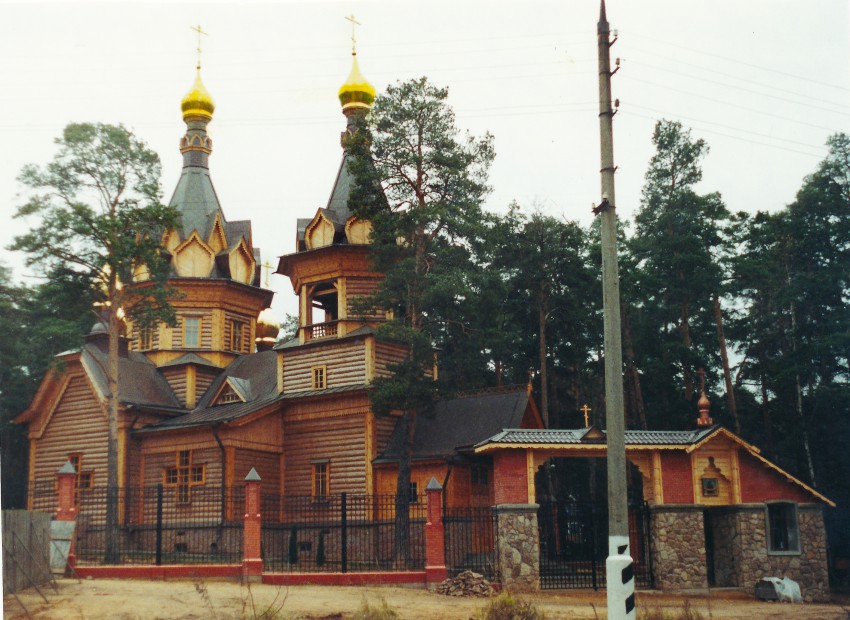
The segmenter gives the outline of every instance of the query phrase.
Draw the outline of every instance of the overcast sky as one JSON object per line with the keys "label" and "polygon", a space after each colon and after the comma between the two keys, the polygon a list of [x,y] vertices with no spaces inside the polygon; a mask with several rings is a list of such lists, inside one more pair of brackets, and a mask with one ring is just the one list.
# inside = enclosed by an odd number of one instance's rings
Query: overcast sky
{"label": "overcast sky", "polygon": [[[362,72],[381,91],[392,82],[426,75],[435,84],[448,86],[459,127],[477,134],[490,131],[495,137],[497,156],[491,172],[490,210],[504,211],[511,201],[589,225],[591,203],[600,201],[596,44],[597,0],[478,2],[392,1],[366,2],[190,3],[0,3],[0,243],[4,248],[27,224],[11,220],[20,188],[15,179],[24,163],[48,163],[54,152],[53,140],[68,122],[124,123],[146,141],[162,157],[164,200],[169,200],[182,166],[177,144],[185,129],[178,104],[194,80],[196,38],[190,27],[200,23],[209,36],[203,38],[203,78],[217,105],[209,131],[214,141],[210,171],[227,219],[252,219],[255,243],[269,261],[294,250],[296,217],[310,217],[327,201],[340,160],[339,134],[345,126],[336,95],[350,68],[350,24],[343,17],[352,13],[358,18],[358,56]],[[777,210],[792,201],[801,183],[824,156],[827,136],[850,129],[850,44],[847,0],[714,0],[608,0],[608,18],[620,35],[611,55],[622,59],[612,91],[621,102],[614,133],[618,212],[626,220],[637,210],[655,122],[661,118],[679,120],[710,145],[700,191],[720,191],[731,211]],[[274,307],[279,317],[297,307],[287,279],[273,274],[269,286],[278,292]],[[3,249],[0,260],[25,277],[21,259]]]}

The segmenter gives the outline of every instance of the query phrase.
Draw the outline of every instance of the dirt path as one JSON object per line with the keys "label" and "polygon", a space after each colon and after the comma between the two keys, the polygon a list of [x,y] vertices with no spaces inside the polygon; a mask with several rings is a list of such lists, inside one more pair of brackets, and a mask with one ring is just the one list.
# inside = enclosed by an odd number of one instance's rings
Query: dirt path
{"label": "dirt path", "polygon": [[[486,604],[482,599],[451,598],[433,594],[418,588],[382,587],[336,587],[306,586],[282,587],[255,585],[249,589],[229,581],[210,581],[194,583],[190,581],[76,580],[62,579],[57,594],[46,588],[49,603],[45,603],[33,589],[18,594],[32,617],[40,620],[81,619],[85,620],[228,619],[256,618],[266,609],[280,609],[279,619],[348,620],[364,598],[376,605],[383,598],[407,620],[467,620]],[[711,600],[696,596],[686,599],[707,620],[791,620],[846,620],[850,615],[850,605],[786,605],[758,602],[740,593],[713,593]],[[604,592],[564,591],[535,594],[533,599],[550,620],[570,619],[577,620],[604,619],[605,599]],[[685,598],[649,593],[638,593],[638,610],[676,610],[682,608]],[[13,596],[4,598],[4,619],[28,618]]]}

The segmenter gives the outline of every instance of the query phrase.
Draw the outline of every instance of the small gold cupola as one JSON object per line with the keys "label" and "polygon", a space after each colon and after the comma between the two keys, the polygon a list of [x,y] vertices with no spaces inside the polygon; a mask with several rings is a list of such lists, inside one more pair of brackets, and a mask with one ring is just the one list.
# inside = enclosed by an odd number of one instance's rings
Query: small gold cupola
{"label": "small gold cupola", "polygon": [[212,116],[215,109],[215,105],[211,96],[205,87],[201,79],[200,70],[200,65],[198,65],[195,81],[190,91],[185,95],[181,101],[181,108],[184,121],[187,121],[194,117],[201,117],[208,121],[212,119]]}
{"label": "small gold cupola", "polygon": [[376,94],[376,90],[361,73],[357,59],[355,28],[359,23],[353,15],[345,17],[352,24],[352,66],[349,76],[340,88],[338,95],[344,115],[356,110],[368,110],[374,101]]}
{"label": "small gold cupola", "polygon": [[360,71],[357,59],[356,52],[352,52],[352,69],[345,83],[340,87],[338,95],[344,112],[355,109],[369,109],[374,101],[376,93],[375,88],[366,79]]}

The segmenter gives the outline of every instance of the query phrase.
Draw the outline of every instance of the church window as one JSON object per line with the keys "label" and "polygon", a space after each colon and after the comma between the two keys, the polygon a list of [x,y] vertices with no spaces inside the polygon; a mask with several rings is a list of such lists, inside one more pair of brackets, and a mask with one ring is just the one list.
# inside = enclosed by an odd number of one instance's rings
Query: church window
{"label": "church window", "polygon": [[232,351],[241,353],[246,352],[245,341],[247,333],[247,327],[242,321],[233,320],[231,323],[231,327],[230,350]]}
{"label": "church window", "polygon": [[215,404],[217,405],[241,402],[243,402],[238,393],[234,390],[232,386],[226,385],[224,389],[221,392]]}
{"label": "church window", "polygon": [[74,453],[68,455],[68,459],[76,472],[76,476],[74,494],[74,500],[75,504],[79,504],[79,499],[80,493],[92,489],[93,485],[93,479],[94,475],[92,471],[83,471],[83,457],[82,453]]}
{"label": "church window", "polygon": [[316,366],[311,368],[312,381],[311,384],[312,389],[316,389],[317,390],[326,388],[326,366]]}
{"label": "church window", "polygon": [[719,484],[717,478],[701,478],[702,495],[705,497],[717,497],[719,494]]}
{"label": "church window", "polygon": [[170,487],[174,487],[176,491],[176,502],[179,504],[191,504],[191,487],[205,484],[205,465],[194,464],[192,450],[182,450],[177,452],[176,459],[176,467],[165,468],[164,473],[164,484]]}
{"label": "church window", "polygon": [[312,463],[312,499],[316,502],[322,502],[327,501],[328,497],[329,481],[329,461],[326,460]]}
{"label": "church window", "polygon": [[418,490],[418,482],[410,482],[408,489],[408,497],[409,503],[414,504],[418,503],[419,499]]}
{"label": "church window", "polygon": [[183,322],[183,348],[195,349],[200,348],[201,317],[184,317]]}
{"label": "church window", "polygon": [[767,503],[768,552],[775,554],[796,554],[800,553],[798,520],[796,505],[788,502]]}
{"label": "church window", "polygon": [[139,346],[140,350],[149,350],[153,348],[154,340],[154,327],[141,327],[139,330]]}

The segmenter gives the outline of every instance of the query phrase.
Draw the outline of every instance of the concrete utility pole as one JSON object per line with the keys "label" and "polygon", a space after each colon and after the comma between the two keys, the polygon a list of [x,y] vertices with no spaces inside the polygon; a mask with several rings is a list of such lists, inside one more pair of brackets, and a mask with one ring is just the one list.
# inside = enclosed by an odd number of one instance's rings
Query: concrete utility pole
{"label": "concrete utility pole", "polygon": [[613,139],[611,93],[610,46],[617,40],[611,41],[604,0],[601,0],[598,26],[599,106],[601,154],[601,179],[602,201],[593,211],[601,217],[601,233],[603,293],[605,378],[609,531],[609,553],[606,562],[608,620],[635,619],[634,572],[629,549],[624,407],[619,281],[616,238],[617,224],[614,176]]}

